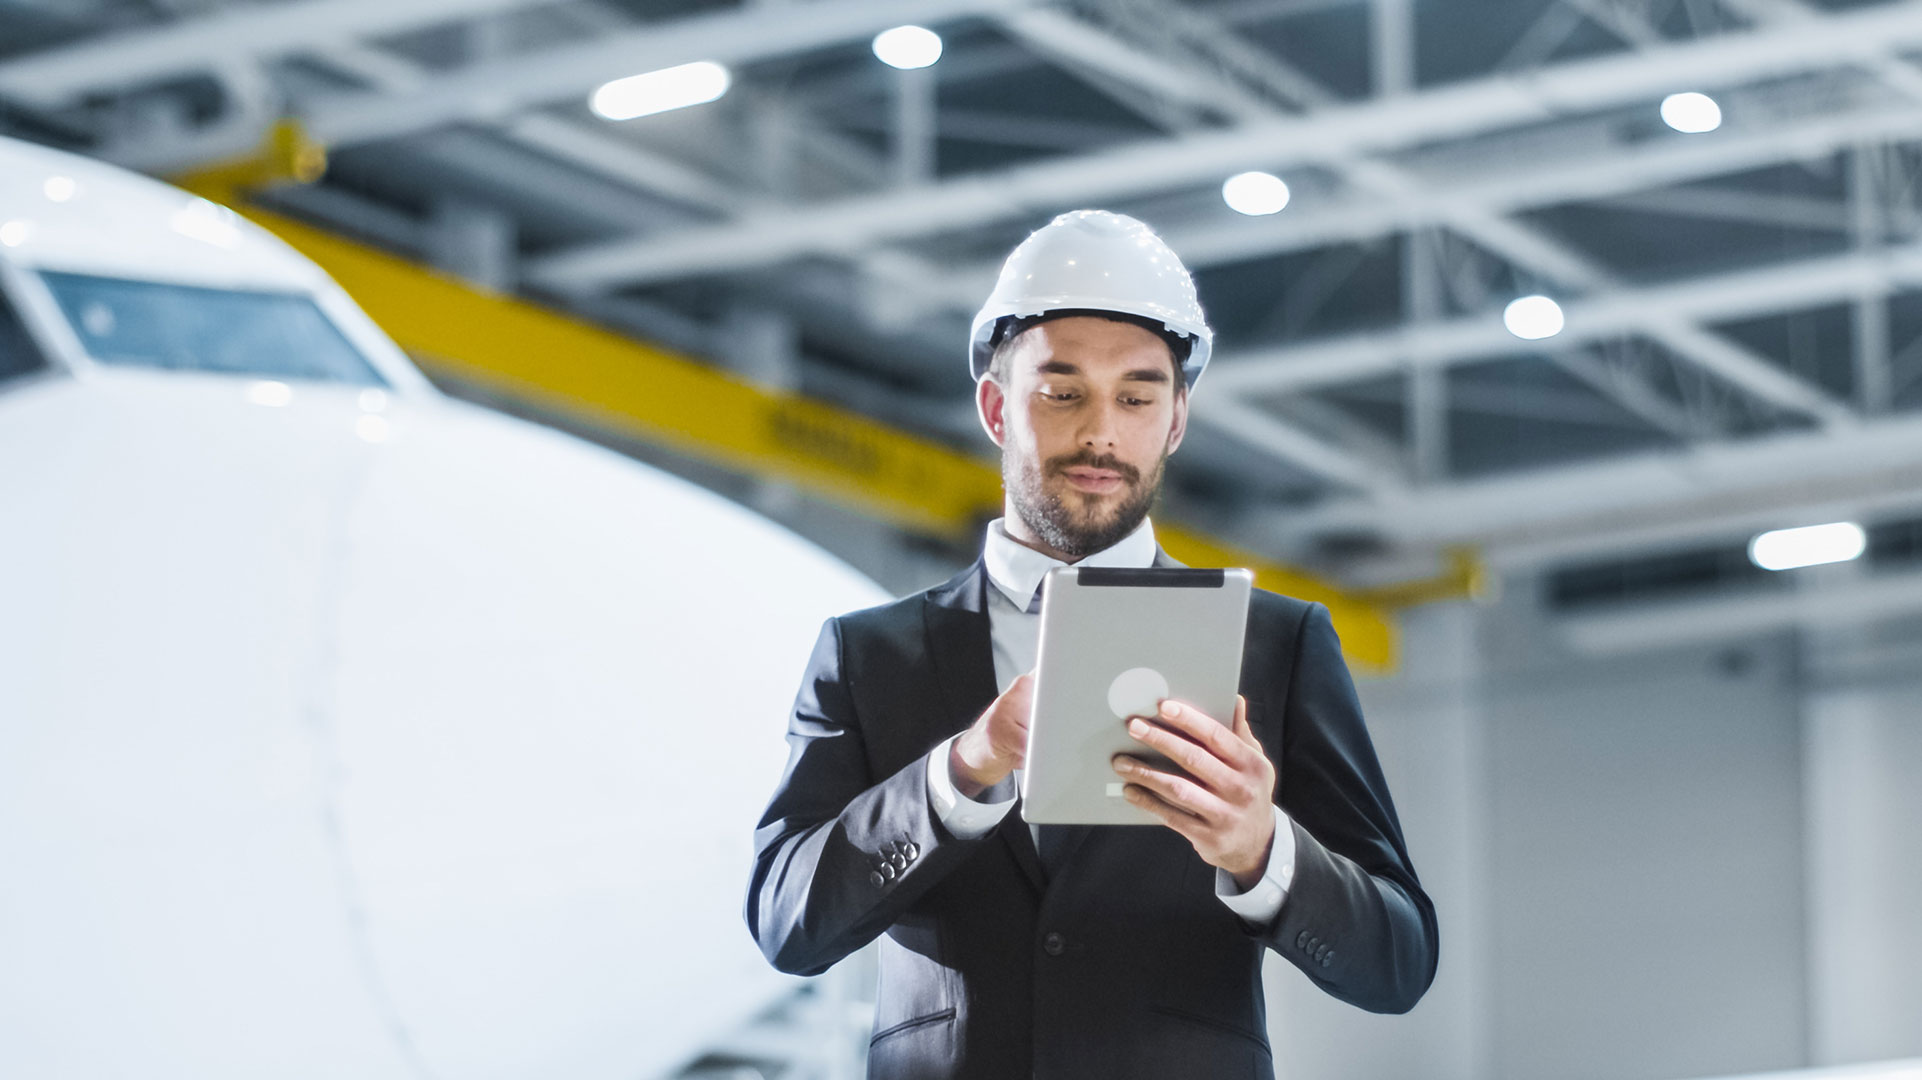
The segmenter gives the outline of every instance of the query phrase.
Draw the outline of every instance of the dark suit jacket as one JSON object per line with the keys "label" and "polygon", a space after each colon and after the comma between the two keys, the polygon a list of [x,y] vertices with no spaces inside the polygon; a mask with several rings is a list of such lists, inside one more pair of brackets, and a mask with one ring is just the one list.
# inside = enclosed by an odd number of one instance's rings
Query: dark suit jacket
{"label": "dark suit jacket", "polygon": [[943,739],[969,726],[997,695],[980,561],[942,586],[886,605],[828,620],[813,654],[789,724],[790,762],[756,832],[756,859],[745,905],[749,929],[772,964],[787,973],[815,974],[881,936],[879,1003],[868,1067],[873,1078],[1272,1077],[1260,969],[1264,947],[1276,950],[1332,996],[1375,1012],[1405,1012],[1433,981],[1438,948],[1434,908],[1418,882],[1327,611],[1322,606],[1256,590],[1249,614],[1240,692],[1248,699],[1250,724],[1278,771],[1276,801],[1292,820],[1298,869],[1273,927],[1249,927],[1215,896],[1215,873],[1180,835],[1162,826],[1078,828],[1052,878],[1042,872],[1026,823],[1014,812],[982,839],[957,840],[934,817],[927,791],[925,756]]}

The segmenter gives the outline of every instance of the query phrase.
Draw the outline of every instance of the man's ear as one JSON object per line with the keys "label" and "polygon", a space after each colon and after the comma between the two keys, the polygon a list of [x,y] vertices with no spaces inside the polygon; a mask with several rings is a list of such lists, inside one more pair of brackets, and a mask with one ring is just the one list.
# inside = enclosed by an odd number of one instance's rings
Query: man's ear
{"label": "man's ear", "polygon": [[1190,393],[1185,389],[1174,394],[1174,412],[1167,450],[1170,455],[1178,448],[1184,438]]}
{"label": "man's ear", "polygon": [[983,377],[977,381],[977,412],[984,429],[997,447],[1003,446],[1005,437],[1005,413],[1006,397],[1005,390],[991,377]]}

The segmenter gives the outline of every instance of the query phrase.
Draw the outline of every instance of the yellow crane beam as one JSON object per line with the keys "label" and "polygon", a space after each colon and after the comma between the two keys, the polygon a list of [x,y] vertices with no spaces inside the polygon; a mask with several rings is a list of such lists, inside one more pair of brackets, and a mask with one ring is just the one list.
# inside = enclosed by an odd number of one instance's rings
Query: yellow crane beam
{"label": "yellow crane beam", "polygon": [[[684,355],[616,333],[522,298],[496,294],[391,254],[248,204],[245,191],[276,182],[313,180],[324,167],[324,154],[289,122],[277,126],[260,155],[174,180],[183,187],[231,207],[274,233],[320,266],[430,374],[466,382],[600,429],[669,447],[692,457],[789,484],[919,533],[963,540],[1002,507],[1000,476],[994,465],[853,412],[801,396],[769,390]],[[1328,605],[1350,663],[1375,674],[1392,671],[1396,662],[1396,629],[1383,596],[1366,596],[1167,521],[1156,532],[1169,554],[1191,565],[1250,567],[1260,587]],[[1451,574],[1397,593],[1426,600],[1466,593]]]}

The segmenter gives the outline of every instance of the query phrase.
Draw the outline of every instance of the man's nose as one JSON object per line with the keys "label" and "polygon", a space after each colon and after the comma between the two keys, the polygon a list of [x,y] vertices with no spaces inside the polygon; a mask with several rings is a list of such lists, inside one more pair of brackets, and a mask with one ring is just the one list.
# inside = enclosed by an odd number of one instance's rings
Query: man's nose
{"label": "man's nose", "polygon": [[1104,450],[1111,450],[1117,446],[1117,423],[1116,408],[1113,402],[1098,402],[1084,411],[1079,441],[1084,446]]}

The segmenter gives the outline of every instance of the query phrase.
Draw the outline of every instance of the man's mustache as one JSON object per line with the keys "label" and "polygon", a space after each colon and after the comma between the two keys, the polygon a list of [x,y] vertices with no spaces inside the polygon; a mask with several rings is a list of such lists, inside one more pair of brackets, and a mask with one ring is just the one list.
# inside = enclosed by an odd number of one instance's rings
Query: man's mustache
{"label": "man's mustache", "polygon": [[1110,455],[1097,455],[1085,448],[1078,452],[1053,458],[1047,462],[1047,473],[1058,475],[1073,467],[1082,467],[1102,469],[1118,473],[1131,485],[1138,485],[1140,481],[1140,471]]}

